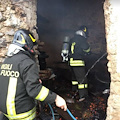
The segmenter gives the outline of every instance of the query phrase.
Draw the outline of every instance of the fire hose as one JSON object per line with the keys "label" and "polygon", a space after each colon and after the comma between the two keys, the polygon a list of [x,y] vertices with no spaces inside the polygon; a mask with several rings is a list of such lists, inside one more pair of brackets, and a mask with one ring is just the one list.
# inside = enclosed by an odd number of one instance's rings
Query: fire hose
{"label": "fire hose", "polygon": [[[102,56],[97,59],[94,63],[88,70],[84,77],[85,78],[86,78],[91,70],[92,69],[93,69],[96,64],[105,56],[107,55],[107,52],[105,52]],[[84,80],[83,78],[83,80],[82,83]]]}
{"label": "fire hose", "polygon": [[[67,107],[67,112],[73,120],[77,120],[72,114]],[[54,113],[52,106],[49,104],[48,104],[52,113],[53,119],[54,120],[55,120]]]}
{"label": "fire hose", "polygon": [[67,111],[69,115],[70,115],[73,120],[77,120],[72,114],[67,107]]}
{"label": "fire hose", "polygon": [[54,120],[55,120],[54,113],[52,106],[49,104],[48,104],[52,113],[53,119]]}

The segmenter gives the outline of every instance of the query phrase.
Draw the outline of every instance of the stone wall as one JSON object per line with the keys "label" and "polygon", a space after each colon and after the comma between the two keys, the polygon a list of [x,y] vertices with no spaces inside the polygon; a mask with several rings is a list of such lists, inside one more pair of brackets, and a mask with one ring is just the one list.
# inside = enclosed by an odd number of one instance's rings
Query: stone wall
{"label": "stone wall", "polygon": [[108,101],[107,116],[106,120],[120,120],[120,88],[120,56],[120,41],[119,37],[120,33],[119,29],[120,23],[120,16],[118,11],[120,11],[120,1],[114,0],[106,0],[104,4],[104,8],[105,22],[106,33],[107,47],[108,57],[107,57],[109,61],[108,64],[108,71],[110,72],[111,76],[110,94]]}
{"label": "stone wall", "polygon": [[24,28],[30,30],[34,35],[37,40],[38,36],[36,32],[36,29],[34,29],[36,26],[36,18],[37,20],[36,11],[36,0],[0,0],[0,64],[3,61],[6,56],[7,49],[9,45],[13,39],[13,34],[14,36],[15,31],[21,28]]}

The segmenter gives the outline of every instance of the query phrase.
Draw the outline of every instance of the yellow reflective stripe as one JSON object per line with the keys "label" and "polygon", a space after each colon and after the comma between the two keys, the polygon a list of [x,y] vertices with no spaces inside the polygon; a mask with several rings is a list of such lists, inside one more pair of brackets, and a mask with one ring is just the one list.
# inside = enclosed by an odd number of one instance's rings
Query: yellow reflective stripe
{"label": "yellow reflective stripe", "polygon": [[6,104],[7,108],[7,114],[10,115],[16,115],[15,104],[15,98],[16,90],[17,82],[17,78],[12,77],[11,76],[9,80],[8,91]]}
{"label": "yellow reflective stripe", "polygon": [[9,120],[31,120],[35,118],[36,114],[36,107],[33,108],[33,109],[27,112],[19,114],[12,116],[4,114],[5,116],[9,118]]}
{"label": "yellow reflective stripe", "polygon": [[44,101],[47,96],[48,96],[49,91],[50,90],[45,87],[43,85],[39,93],[35,99],[42,101]]}
{"label": "yellow reflective stripe", "polygon": [[30,37],[33,42],[37,41],[35,40],[37,39],[34,39],[31,35],[30,33],[29,35]]}
{"label": "yellow reflective stripe", "polygon": [[36,116],[36,110],[33,114],[26,118],[20,119],[17,120],[33,120]]}
{"label": "yellow reflective stripe", "polygon": [[88,89],[88,84],[84,84],[86,89],[87,87]]}
{"label": "yellow reflective stripe", "polygon": [[85,65],[84,61],[80,60],[73,60],[73,58],[70,58],[70,66],[85,66]]}
{"label": "yellow reflective stripe", "polygon": [[88,84],[78,84],[78,89],[81,89],[88,88]]}
{"label": "yellow reflective stripe", "polygon": [[86,50],[82,50],[85,52],[90,52],[90,48]]}
{"label": "yellow reflective stripe", "polygon": [[78,82],[76,81],[72,81],[72,85],[78,85]]}
{"label": "yellow reflective stripe", "polygon": [[74,43],[76,42],[72,43],[71,49],[72,55],[74,52],[74,47],[76,43]]}
{"label": "yellow reflective stripe", "polygon": [[87,31],[86,26],[83,31],[86,32]]}
{"label": "yellow reflective stripe", "polygon": [[21,35],[22,39],[22,41],[16,41],[19,43],[24,45],[25,44],[26,44],[25,40],[23,35]]}

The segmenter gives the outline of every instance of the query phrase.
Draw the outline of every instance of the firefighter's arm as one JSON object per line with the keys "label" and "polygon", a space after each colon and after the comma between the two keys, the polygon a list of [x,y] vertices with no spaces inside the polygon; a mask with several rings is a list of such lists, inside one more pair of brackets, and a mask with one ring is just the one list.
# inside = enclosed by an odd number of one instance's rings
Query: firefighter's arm
{"label": "firefighter's arm", "polygon": [[91,53],[90,47],[88,43],[86,42],[84,42],[84,44],[83,42],[81,46],[84,53],[84,55],[90,55]]}
{"label": "firefighter's arm", "polygon": [[21,77],[26,88],[26,90],[29,96],[35,99],[40,101],[44,101],[48,103],[54,103],[55,101],[56,95],[55,93],[51,91],[47,88],[41,84],[40,85],[39,78],[40,80],[38,67],[37,65],[34,61],[30,59],[25,59],[27,60],[22,61],[21,66],[20,64]]}
{"label": "firefighter's arm", "polygon": [[66,104],[64,99],[59,96],[55,93],[51,91],[47,88],[41,84],[40,85],[39,78],[39,74],[38,69],[36,64],[30,60],[28,60],[23,62],[25,63],[20,66],[24,66],[24,70],[21,71],[23,71],[22,75],[24,84],[25,84],[28,95],[33,98],[37,100],[47,102],[45,103],[50,103],[50,104],[55,102],[57,107],[59,107],[65,110],[66,110]]}
{"label": "firefighter's arm", "polygon": [[83,49],[84,55],[90,55],[91,54],[90,47],[86,49]]}

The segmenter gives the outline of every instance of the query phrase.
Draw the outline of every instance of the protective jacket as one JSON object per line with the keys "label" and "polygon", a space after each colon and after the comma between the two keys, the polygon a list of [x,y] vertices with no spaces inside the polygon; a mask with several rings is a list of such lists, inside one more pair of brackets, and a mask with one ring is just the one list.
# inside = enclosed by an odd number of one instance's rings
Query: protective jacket
{"label": "protective jacket", "polygon": [[52,103],[55,101],[56,95],[55,93],[50,91],[50,90],[43,86],[39,83],[39,74],[37,65],[33,59],[31,59],[31,56],[25,51],[20,51],[19,53],[11,57],[6,58],[4,62],[1,64],[0,69],[0,112],[1,110],[4,114],[6,116],[11,120],[27,120],[31,119],[30,120],[34,119],[36,115],[35,100],[36,99],[37,100],[44,101],[48,103]]}
{"label": "protective jacket", "polygon": [[69,54],[70,58],[69,56],[70,60],[70,66],[85,66],[84,59],[83,61],[83,57],[85,54],[89,54],[90,50],[89,44],[87,42],[85,37],[79,35],[75,35],[70,41],[70,56]]}

